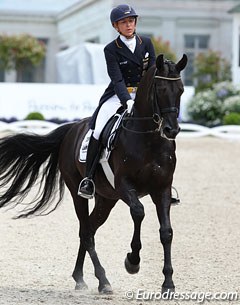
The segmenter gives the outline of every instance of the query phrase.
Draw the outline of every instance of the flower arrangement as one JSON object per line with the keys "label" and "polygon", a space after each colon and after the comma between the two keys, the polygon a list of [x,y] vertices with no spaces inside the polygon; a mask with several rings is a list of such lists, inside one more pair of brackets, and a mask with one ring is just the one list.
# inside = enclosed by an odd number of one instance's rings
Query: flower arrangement
{"label": "flower arrangement", "polygon": [[[240,88],[234,85],[230,82],[225,81],[225,82],[218,83],[213,85],[213,89],[209,89],[202,91],[198,92],[189,102],[187,111],[191,120],[196,123],[208,126],[214,126],[225,123],[230,121],[224,120],[224,117],[229,114],[234,112],[235,113],[240,114]],[[233,121],[236,121],[235,116]]]}
{"label": "flower arrangement", "polygon": [[19,35],[14,35],[10,36],[6,35],[0,35],[0,68],[4,70],[10,70],[14,69],[20,74],[24,67],[29,65],[36,66],[40,64],[44,57],[46,52],[46,48],[44,43],[36,38],[31,36],[27,34],[21,34]]}

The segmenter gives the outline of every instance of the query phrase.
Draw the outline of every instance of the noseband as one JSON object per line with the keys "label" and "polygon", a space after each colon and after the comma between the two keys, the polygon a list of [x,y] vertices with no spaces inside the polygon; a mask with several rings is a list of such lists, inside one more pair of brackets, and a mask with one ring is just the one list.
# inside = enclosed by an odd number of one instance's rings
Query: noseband
{"label": "noseband", "polygon": [[[160,76],[156,75],[157,69],[156,69],[154,73],[152,90],[150,98],[152,103],[153,115],[152,117],[138,117],[140,118],[132,117],[124,117],[122,121],[122,128],[125,130],[130,132],[139,134],[154,133],[160,132],[162,124],[163,118],[162,119],[162,114],[174,112],[178,113],[179,109],[176,107],[170,107],[160,108],[157,102],[156,83],[155,79],[160,79],[170,81],[176,81],[181,80],[181,77],[168,77]],[[125,121],[137,121],[144,120],[150,120],[157,124],[157,128],[152,130],[142,131],[138,131],[127,128],[124,124]]]}

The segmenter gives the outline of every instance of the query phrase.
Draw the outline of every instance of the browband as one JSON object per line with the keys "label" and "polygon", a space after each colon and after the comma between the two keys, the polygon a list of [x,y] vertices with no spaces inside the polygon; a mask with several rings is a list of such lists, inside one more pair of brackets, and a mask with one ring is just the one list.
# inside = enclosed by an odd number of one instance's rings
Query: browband
{"label": "browband", "polygon": [[166,80],[174,81],[179,80],[182,78],[180,77],[172,78],[161,76],[156,76],[155,74],[154,78],[158,78]]}

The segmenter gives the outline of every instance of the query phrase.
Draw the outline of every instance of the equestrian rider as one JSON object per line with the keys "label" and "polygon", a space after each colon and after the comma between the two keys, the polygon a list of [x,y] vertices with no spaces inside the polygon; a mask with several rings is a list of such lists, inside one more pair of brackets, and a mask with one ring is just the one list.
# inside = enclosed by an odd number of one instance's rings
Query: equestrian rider
{"label": "equestrian rider", "polygon": [[148,68],[155,64],[155,53],[150,38],[140,36],[136,34],[137,15],[134,9],[128,5],[123,4],[113,8],[110,15],[110,19],[113,27],[117,30],[119,36],[105,47],[104,51],[107,67],[108,74],[111,80],[109,85],[100,99],[99,105],[93,115],[90,126],[93,131],[89,143],[86,162],[86,177],[81,182],[79,186],[78,194],[83,197],[88,199],[93,197],[95,188],[93,180],[96,168],[100,157],[99,140],[100,135],[106,123],[116,112],[122,105],[130,114],[133,106],[137,88],[142,77]]}

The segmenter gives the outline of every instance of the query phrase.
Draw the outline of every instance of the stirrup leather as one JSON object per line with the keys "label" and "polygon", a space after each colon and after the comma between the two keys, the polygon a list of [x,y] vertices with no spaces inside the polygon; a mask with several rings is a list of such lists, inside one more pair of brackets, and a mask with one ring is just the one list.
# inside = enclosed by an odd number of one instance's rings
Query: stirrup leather
{"label": "stirrup leather", "polygon": [[[95,185],[94,181],[90,178],[86,177],[87,178],[82,179],[79,185],[78,191],[78,195],[86,199],[92,199],[94,197],[95,193]],[[82,192],[81,189],[82,188],[85,181],[90,181],[88,182],[92,183],[93,189],[93,193],[91,194],[87,194]]]}

